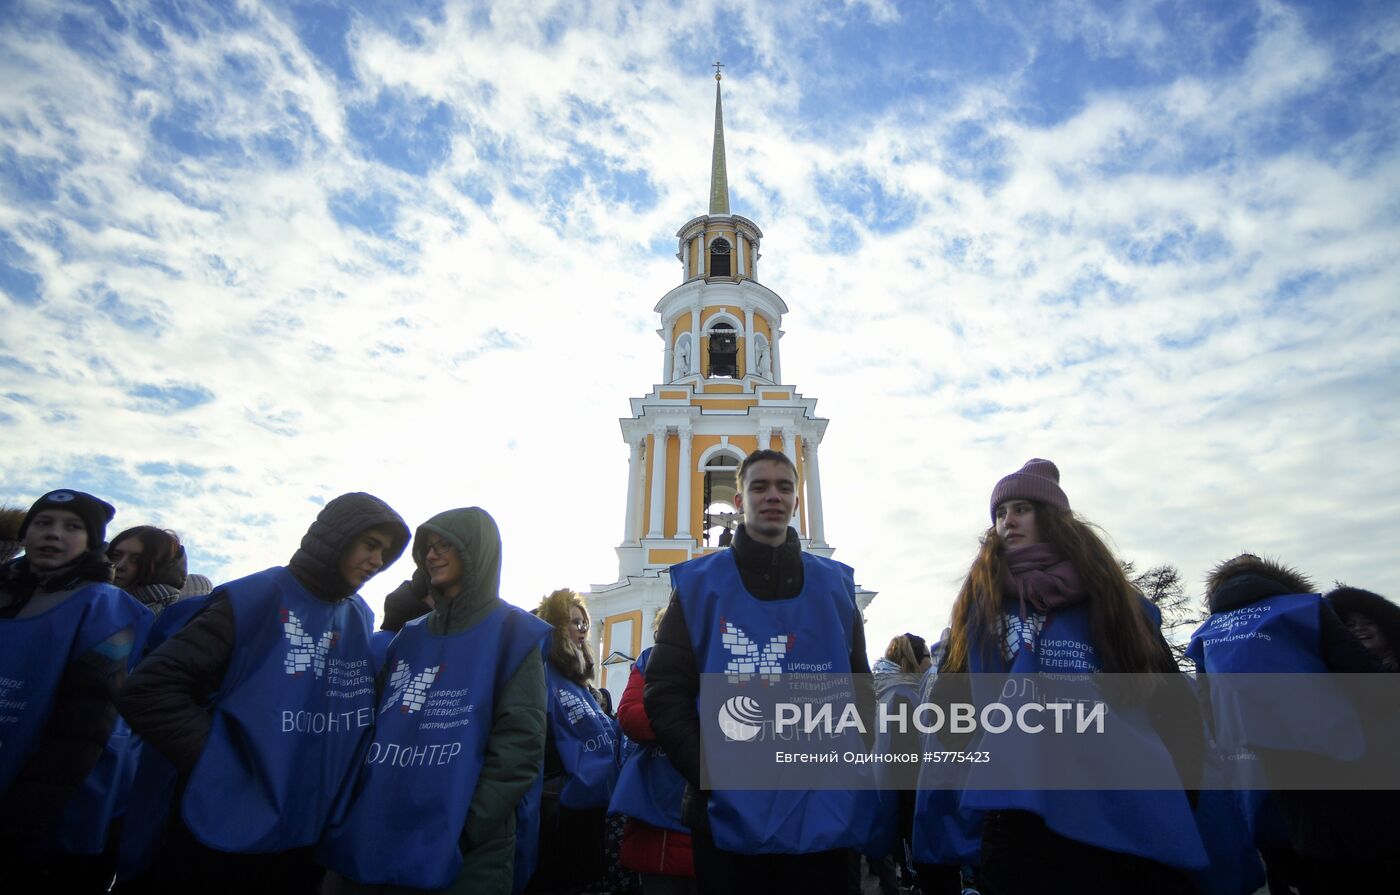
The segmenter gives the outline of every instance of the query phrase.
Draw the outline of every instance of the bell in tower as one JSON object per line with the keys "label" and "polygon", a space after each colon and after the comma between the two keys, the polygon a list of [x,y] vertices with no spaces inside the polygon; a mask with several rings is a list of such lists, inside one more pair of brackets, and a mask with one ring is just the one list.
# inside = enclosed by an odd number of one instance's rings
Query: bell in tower
{"label": "bell in tower", "polygon": [[[815,402],[783,382],[781,320],[789,308],[780,296],[757,279],[762,232],[754,222],[730,211],[720,78],[717,72],[709,212],[689,220],[676,232],[682,280],[656,303],[663,354],[661,380],[644,397],[631,399],[631,415],[619,421],[630,456],[617,582],[594,586],[587,596],[597,655],[603,657],[600,685],[619,698],[634,660],[652,641],[652,621],[670,599],[669,566],[725,548],[740,515],[734,509],[737,469],[745,456],[762,448],[783,451],[798,471],[799,500],[792,524],[804,550],[827,557],[835,551],[825,541],[818,448],[829,422],[815,414]],[[857,594],[862,610],[876,594],[861,588]]]}

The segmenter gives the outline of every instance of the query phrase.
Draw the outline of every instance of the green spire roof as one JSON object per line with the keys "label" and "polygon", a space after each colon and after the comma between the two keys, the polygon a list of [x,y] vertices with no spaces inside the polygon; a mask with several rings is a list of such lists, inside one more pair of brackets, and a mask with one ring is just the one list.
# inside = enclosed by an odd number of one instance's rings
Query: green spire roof
{"label": "green spire roof", "polygon": [[730,215],[724,139],[721,96],[719,83],[721,76],[716,71],[716,101],[709,211],[711,215]]}

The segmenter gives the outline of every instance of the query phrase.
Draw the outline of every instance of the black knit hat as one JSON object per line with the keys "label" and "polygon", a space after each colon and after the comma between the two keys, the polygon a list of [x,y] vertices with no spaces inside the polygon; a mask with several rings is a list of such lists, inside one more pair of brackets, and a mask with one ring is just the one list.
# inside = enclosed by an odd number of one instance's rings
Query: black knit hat
{"label": "black knit hat", "polygon": [[49,492],[38,499],[30,508],[19,528],[18,539],[23,541],[31,520],[39,513],[45,510],[64,510],[74,513],[82,519],[87,533],[89,550],[97,549],[105,543],[106,525],[114,518],[116,510],[112,505],[88,493],[69,489],[61,489]]}
{"label": "black knit hat", "polygon": [[1059,485],[1059,470],[1053,462],[1038,457],[1027,461],[1020,470],[1004,477],[996,485],[991,495],[990,510],[991,519],[995,521],[997,507],[1006,501],[1020,499],[1046,504],[1067,511],[1071,508],[1068,499]]}

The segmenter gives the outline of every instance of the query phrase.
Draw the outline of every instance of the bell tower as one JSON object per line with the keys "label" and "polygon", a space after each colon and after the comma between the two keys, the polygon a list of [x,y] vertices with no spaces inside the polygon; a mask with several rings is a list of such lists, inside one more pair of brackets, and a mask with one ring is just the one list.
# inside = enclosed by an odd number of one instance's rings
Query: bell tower
{"label": "bell tower", "polygon": [[[651,624],[670,599],[669,566],[726,547],[740,518],[733,506],[738,465],[750,453],[763,447],[784,452],[797,466],[800,501],[791,524],[798,532],[804,550],[828,557],[835,551],[825,539],[818,449],[829,421],[816,415],[816,403],[784,381],[781,361],[782,317],[789,311],[784,299],[757,279],[762,232],[753,221],[730,212],[720,76],[717,69],[709,212],[685,223],[676,233],[682,280],[656,303],[662,347],[661,381],[644,397],[631,399],[631,416],[619,421],[630,459],[617,583],[593,586],[587,598],[593,626],[593,645],[602,665],[600,684],[619,699],[633,660],[653,641]],[[861,588],[858,595],[862,610],[876,594]]]}

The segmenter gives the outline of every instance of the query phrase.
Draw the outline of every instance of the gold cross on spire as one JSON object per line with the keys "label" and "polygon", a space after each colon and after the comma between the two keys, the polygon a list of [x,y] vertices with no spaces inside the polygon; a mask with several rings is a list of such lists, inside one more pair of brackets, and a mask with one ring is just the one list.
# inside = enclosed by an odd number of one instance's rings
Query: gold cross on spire
{"label": "gold cross on spire", "polygon": [[724,67],[724,63],[717,61],[712,64],[715,69],[715,78],[717,81],[721,80],[722,76],[720,69]]}

